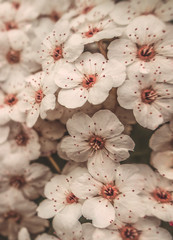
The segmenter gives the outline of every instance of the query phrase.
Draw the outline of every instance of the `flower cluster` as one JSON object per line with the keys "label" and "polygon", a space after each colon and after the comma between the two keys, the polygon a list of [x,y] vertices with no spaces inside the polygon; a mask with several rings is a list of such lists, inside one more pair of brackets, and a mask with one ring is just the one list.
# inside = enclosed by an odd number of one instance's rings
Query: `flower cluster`
{"label": "flower cluster", "polygon": [[[173,0],[52,0],[0,0],[0,167],[0,239],[17,240],[139,240],[172,240],[171,233],[167,230],[173,223],[173,33]],[[143,145],[140,136],[144,139],[146,148],[144,152],[137,147]]]}

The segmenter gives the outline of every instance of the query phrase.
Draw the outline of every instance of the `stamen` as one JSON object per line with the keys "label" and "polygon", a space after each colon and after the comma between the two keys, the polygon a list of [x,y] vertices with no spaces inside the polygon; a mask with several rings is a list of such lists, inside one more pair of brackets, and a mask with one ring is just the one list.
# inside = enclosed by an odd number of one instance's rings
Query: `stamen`
{"label": "stamen", "polygon": [[85,74],[85,77],[83,81],[82,86],[88,89],[92,87],[95,83],[97,79],[97,76],[95,75],[90,75],[86,76]]}
{"label": "stamen", "polygon": [[41,103],[42,100],[44,96],[43,92],[40,88],[40,90],[36,91],[35,95],[35,99],[36,103]]}
{"label": "stamen", "polygon": [[137,229],[131,226],[124,226],[123,228],[119,230],[120,232],[120,234],[123,240],[138,240],[139,238],[140,233],[139,232]]}
{"label": "stamen", "polygon": [[57,46],[54,50],[52,56],[54,59],[56,61],[63,57],[62,52],[62,47],[61,46]]}
{"label": "stamen", "polygon": [[172,198],[171,193],[165,190],[160,188],[156,188],[152,194],[153,196],[158,202],[163,203],[168,203],[172,202],[173,199]]}
{"label": "stamen", "polygon": [[4,98],[4,103],[10,106],[11,106],[15,105],[18,101],[17,97],[13,94],[9,94],[5,96],[7,97]]}
{"label": "stamen", "polygon": [[151,45],[144,45],[140,47],[139,46],[137,53],[137,57],[141,59],[142,60],[147,62],[151,60],[155,55],[156,54],[153,46]]}
{"label": "stamen", "polygon": [[13,176],[12,178],[11,176],[10,182],[10,186],[14,187],[15,188],[19,189],[23,186],[24,186],[26,182],[24,176]]}
{"label": "stamen", "polygon": [[155,90],[151,89],[153,88],[149,88],[147,89],[143,89],[141,93],[141,96],[142,102],[149,104],[153,103],[156,99],[158,96],[158,95]]}
{"label": "stamen", "polygon": [[72,192],[68,194],[66,198],[67,203],[71,204],[74,203],[78,203],[78,199]]}
{"label": "stamen", "polygon": [[22,146],[26,146],[29,139],[29,138],[25,132],[21,131],[15,138],[17,145]]}
{"label": "stamen", "polygon": [[111,184],[106,184],[108,185],[104,185],[101,190],[101,195],[105,198],[111,200],[116,198],[119,193],[119,191],[115,185]]}
{"label": "stamen", "polygon": [[89,141],[89,145],[96,151],[104,148],[105,142],[105,141],[102,137],[94,135],[94,136],[91,137]]}
{"label": "stamen", "polygon": [[99,29],[95,27],[91,29],[87,32],[85,32],[85,36],[89,38],[91,37],[98,32],[99,32]]}
{"label": "stamen", "polygon": [[7,54],[6,56],[7,60],[10,64],[15,64],[20,62],[20,52],[18,51],[14,51],[16,50],[11,49]]}

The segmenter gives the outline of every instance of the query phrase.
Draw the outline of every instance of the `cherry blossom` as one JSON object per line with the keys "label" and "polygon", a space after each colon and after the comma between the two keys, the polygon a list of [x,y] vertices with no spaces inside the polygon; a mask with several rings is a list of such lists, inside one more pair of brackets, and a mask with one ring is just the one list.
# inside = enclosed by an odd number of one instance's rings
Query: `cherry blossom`
{"label": "cherry blossom", "polygon": [[30,27],[31,22],[37,18],[39,14],[39,6],[38,1],[34,1],[33,4],[30,4],[30,1],[12,2],[8,2],[6,1],[0,4],[0,27],[1,31],[10,31],[14,29],[21,29],[26,32]]}
{"label": "cherry blossom", "polygon": [[147,0],[143,1],[139,0],[132,0],[130,1],[126,1],[120,2],[115,5],[113,10],[110,15],[114,21],[118,24],[123,25],[128,25],[132,20],[138,16],[143,15],[147,15],[152,14],[157,17],[166,22],[173,20],[173,6],[172,8],[173,1],[171,0],[166,1],[158,0],[152,0],[154,1]]}
{"label": "cherry blossom", "polygon": [[8,236],[8,240],[17,240],[17,234],[19,230],[23,227],[27,228],[29,232],[33,233],[37,233],[41,232],[48,226],[48,222],[47,221],[36,216],[36,209],[37,205],[35,203],[25,199],[19,194],[13,191],[7,191],[9,192],[0,194],[0,205],[1,209],[0,216],[1,225],[0,226],[0,233],[4,236]]}
{"label": "cherry blossom", "polygon": [[36,163],[29,165],[27,163],[12,165],[9,163],[1,165],[0,174],[1,183],[0,184],[0,192],[4,192],[7,191],[12,188],[17,190],[21,192],[24,196],[25,197],[31,199],[35,199],[39,197],[41,195],[43,195],[43,190],[44,186],[48,181],[51,177],[52,175],[49,169],[49,168],[44,165]]}
{"label": "cherry blossom", "polygon": [[70,10],[73,11],[73,16],[70,22],[70,25],[72,29],[77,29],[78,26],[88,20],[91,21],[101,20],[107,16],[112,10],[114,6],[114,4],[112,0],[93,0],[85,1],[81,0],[79,1],[75,1],[76,6],[76,10]]}
{"label": "cherry blossom", "polygon": [[173,85],[165,83],[158,83],[157,78],[153,80],[152,75],[144,75],[139,73],[137,76],[135,73],[129,75],[129,78],[123,85],[118,88],[118,101],[121,106],[127,109],[132,109],[137,122],[144,127],[148,128],[153,130],[157,128],[158,126],[166,121],[170,120],[173,110]]}
{"label": "cherry blossom", "polygon": [[20,111],[19,108],[20,100],[19,96],[24,87],[24,84],[19,80],[20,81],[12,82],[7,81],[1,85],[1,88],[3,91],[0,90],[0,104],[1,108],[0,115],[0,124],[4,124],[10,122],[8,121],[13,120],[19,122],[24,122],[25,120],[25,114]]}
{"label": "cherry blossom", "polygon": [[[108,59],[116,59],[121,62],[127,66],[132,65],[134,71],[135,69],[137,74],[140,70],[140,72],[145,73],[153,72],[154,73],[158,71],[160,72],[160,67],[165,73],[165,65],[167,71],[166,75],[171,72],[172,68],[172,61],[168,58],[172,58],[172,40],[170,36],[170,32],[167,33],[165,24],[151,14],[147,16],[141,16],[134,19],[127,27],[126,32],[127,38],[122,38],[112,41],[108,48]],[[164,81],[164,75],[159,77]]]}
{"label": "cherry blossom", "polygon": [[4,81],[8,79],[9,79],[13,80],[17,78],[23,80],[24,76],[26,76],[33,72],[38,70],[41,67],[36,62],[34,59],[35,54],[32,50],[29,44],[29,40],[27,36],[21,31],[17,29],[15,29],[8,32],[0,32],[0,46],[1,44],[0,53],[0,62],[1,60],[0,67],[0,81]]}
{"label": "cherry blossom", "polygon": [[162,220],[167,222],[172,221],[173,217],[172,205],[173,201],[172,196],[173,192],[173,188],[172,181],[169,180],[154,172],[149,166],[141,164],[142,165],[138,165],[138,168],[140,168],[140,171],[143,175],[145,179],[145,186],[142,195],[143,202],[145,203],[146,209],[146,215],[150,216],[154,216]]}
{"label": "cherry blossom", "polygon": [[72,62],[76,60],[80,55],[83,51],[83,47],[82,40],[80,36],[81,35],[75,34],[71,35],[70,32],[69,25],[68,21],[64,20],[56,23],[54,28],[52,32],[44,39],[41,45],[41,50],[39,51],[38,52],[40,56],[40,60],[42,64],[43,70],[49,73],[53,70],[58,69],[61,67],[64,62],[69,61],[67,62]]}
{"label": "cherry blossom", "polygon": [[57,22],[62,17],[65,12],[67,12],[71,4],[71,1],[69,0],[60,0],[57,5],[57,1],[56,0],[52,0],[49,4],[46,0],[43,0],[41,6],[40,5],[40,10],[41,14],[45,17],[48,17],[52,22],[52,24]]}
{"label": "cherry blossom", "polygon": [[61,147],[62,151],[66,153],[69,158],[75,161],[80,162],[84,162],[88,160],[94,165],[98,162],[103,161],[112,161],[119,162],[124,160],[129,157],[129,150],[133,150],[134,146],[134,142],[129,136],[122,134],[124,128],[118,119],[115,114],[108,110],[100,110],[94,114],[92,118],[87,115],[83,113],[78,113],[74,114],[72,118],[67,121],[67,130],[71,136],[64,137],[61,143]]}
{"label": "cherry blossom", "polygon": [[90,21],[85,21],[82,25],[82,23],[76,28],[74,28],[75,32],[80,34],[82,38],[83,44],[86,44],[99,41],[100,40],[105,38],[110,39],[114,37],[120,37],[122,34],[122,29],[115,24],[111,18],[107,17],[100,20]]}
{"label": "cherry blossom", "polygon": [[105,101],[108,96],[109,91],[112,87],[116,87],[121,85],[124,81],[126,75],[124,66],[118,62],[113,60],[112,61],[108,61],[104,58],[102,54],[97,53],[93,54],[87,52],[82,54],[78,60],[73,64],[68,63],[64,64],[64,68],[60,68],[55,79],[57,85],[62,88],[58,95],[58,102],[68,108],[75,108],[83,106],[87,101],[92,104],[99,104]]}
{"label": "cherry blossom", "polygon": [[139,174],[139,170],[131,164],[122,165],[117,168],[116,164],[112,162],[110,163],[100,165],[95,171],[93,169],[91,175],[89,173],[85,173],[74,180],[71,185],[71,189],[76,196],[81,199],[85,199],[82,208],[82,213],[85,218],[92,220],[92,223],[95,227],[104,228],[110,225],[117,217],[117,219],[126,221],[128,219],[129,222],[134,222],[140,217],[144,216],[144,209],[140,201],[140,197],[137,195],[142,191],[143,185],[143,180],[142,175]]}
{"label": "cherry blossom", "polygon": [[128,239],[142,240],[149,239],[147,240],[158,239],[162,239],[171,240],[172,238],[169,232],[166,230],[160,227],[159,228],[160,222],[158,219],[154,218],[140,218],[136,223],[130,224],[127,222],[122,222],[118,221],[111,225],[109,228],[110,233],[114,234],[115,235],[117,240],[130,240]]}
{"label": "cherry blossom", "polygon": [[[82,216],[81,209],[82,204],[79,198],[75,196],[71,189],[71,181],[82,174],[85,170],[82,168],[76,168],[75,170],[71,172],[67,175],[55,175],[45,186],[45,188],[44,193],[47,198],[47,199],[41,202],[37,209],[38,215],[39,216],[43,218],[49,218],[56,217],[56,215],[58,215],[71,220],[76,219],[76,221]],[[72,221],[70,221],[71,225]]]}
{"label": "cherry blossom", "polygon": [[[21,155],[21,159],[28,161],[37,159],[40,155],[40,148],[39,139],[37,134],[34,129],[31,129],[26,126],[26,125],[13,122],[12,121],[9,125],[10,130],[8,136],[8,138],[0,146],[0,151],[3,155],[4,149],[6,149],[6,155],[9,155],[10,154],[12,158],[15,153],[19,153]],[[7,160],[8,158],[9,156],[7,156]],[[15,162],[14,159],[13,162]]]}
{"label": "cherry blossom", "polygon": [[22,112],[26,112],[26,123],[28,127],[32,127],[36,122],[39,116],[39,114],[42,119],[46,118],[46,111],[55,109],[55,102],[56,98],[54,94],[56,92],[57,88],[52,79],[52,76],[48,76],[43,72],[39,72],[34,75],[29,76],[26,80],[27,83],[23,92],[21,92],[20,96],[22,100],[20,104],[20,109]]}

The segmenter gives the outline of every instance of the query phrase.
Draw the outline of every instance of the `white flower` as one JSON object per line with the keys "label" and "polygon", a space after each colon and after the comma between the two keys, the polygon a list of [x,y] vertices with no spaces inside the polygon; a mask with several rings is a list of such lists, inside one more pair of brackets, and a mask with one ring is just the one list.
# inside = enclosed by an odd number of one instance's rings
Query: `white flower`
{"label": "white flower", "polygon": [[118,96],[118,101],[121,106],[127,109],[132,109],[137,122],[144,127],[154,130],[161,124],[170,119],[173,113],[173,85],[165,83],[158,83],[157,78],[153,80],[153,75],[149,75],[137,74],[129,74],[129,80],[125,81],[123,85],[119,87],[117,92]]}
{"label": "white flower", "polygon": [[172,181],[169,180],[159,175],[159,174],[154,172],[150,167],[146,165],[140,164],[141,165],[137,165],[144,177],[145,182],[145,186],[143,191],[142,194],[142,199],[145,205],[146,209],[146,215],[150,216],[154,216],[162,220],[167,222],[172,221],[173,217],[173,186]]}
{"label": "white flower", "polygon": [[[154,218],[142,218],[137,221],[137,222],[132,224],[120,222],[116,222],[109,227],[110,230],[109,231],[110,236],[111,236],[111,232],[115,237],[115,239],[120,240],[127,240],[131,239],[140,240],[151,240],[155,239],[160,240],[164,239],[167,240],[171,240],[172,238],[170,234],[167,230],[160,227],[159,228],[160,222],[158,219]],[[100,232],[99,228],[98,230],[94,230],[96,235],[96,231]]]}
{"label": "white flower", "polygon": [[23,196],[16,192],[12,191],[8,191],[8,192],[1,194],[0,195],[0,223],[1,221],[0,228],[0,234],[4,236],[8,236],[8,240],[17,240],[17,235],[20,229],[24,227],[25,227],[29,230],[28,231],[35,234],[41,232],[48,226],[48,222],[47,221],[36,216],[36,209],[37,205],[35,203],[30,201],[23,198]]}
{"label": "white flower", "polygon": [[17,190],[21,192],[24,196],[26,198],[31,199],[35,199],[39,197],[39,196],[43,194],[43,190],[45,185],[51,177],[52,175],[49,169],[49,168],[44,165],[36,163],[29,165],[27,162],[25,163],[13,165],[9,163],[3,164],[1,164],[0,175],[0,181],[1,179],[0,187],[0,191],[1,193],[6,191],[12,188]]}
{"label": "white flower", "polygon": [[173,120],[170,121],[172,122],[165,124],[155,131],[151,137],[149,143],[149,145],[152,150],[156,152],[160,152],[170,150],[172,151],[173,149]]}
{"label": "white flower", "polygon": [[47,0],[42,0],[41,4],[40,9],[41,14],[45,17],[49,17],[53,22],[54,23],[58,21],[63,15],[66,11],[67,12],[71,4],[71,1],[69,0],[59,0],[57,4],[57,1],[55,0],[51,0],[50,4],[49,2],[48,4]]}
{"label": "white flower", "polygon": [[172,70],[172,62],[169,58],[173,58],[173,43],[171,31],[166,35],[166,27],[163,22],[151,15],[146,16],[141,16],[136,18],[128,25],[126,30],[126,34],[128,38],[119,39],[112,41],[108,48],[108,59],[116,59],[121,62],[128,66],[131,65],[133,71],[145,73],[149,73],[150,71],[159,75],[161,81],[165,81],[165,76],[169,76]]}
{"label": "white flower", "polygon": [[73,64],[67,63],[63,65],[61,69],[59,69],[55,78],[55,81],[58,86],[62,88],[59,93],[58,98],[58,102],[68,108],[75,108],[83,106],[87,101],[92,104],[99,104],[105,101],[109,94],[109,90],[113,87],[119,86],[124,82],[126,74],[125,73],[125,67],[115,60],[108,61],[104,58],[102,54],[97,53],[93,54],[87,52],[82,54],[78,60]]}
{"label": "white flower", "polygon": [[0,47],[1,45],[0,52],[0,81],[4,81],[8,79],[13,80],[20,79],[23,81],[24,76],[28,75],[32,72],[39,70],[39,66],[36,62],[34,58],[35,54],[34,53],[29,45],[29,40],[28,38],[22,31],[18,30],[10,30],[12,31],[4,32],[0,32]]}
{"label": "white flower", "polygon": [[168,151],[164,152],[159,152],[152,155],[151,159],[151,163],[154,167],[155,168],[156,168],[161,175],[171,180],[173,180],[173,151]]}
{"label": "white flower", "polygon": [[92,220],[92,224],[97,227],[104,228],[110,225],[116,218],[123,221],[135,222],[139,216],[144,216],[144,209],[141,203],[140,197],[138,195],[141,191],[143,187],[143,177],[139,174],[139,170],[131,164],[122,165],[118,167],[115,163],[111,162],[112,163],[103,163],[98,166],[97,169],[90,169],[91,176],[89,173],[83,173],[83,175],[77,178],[72,181],[71,188],[74,193],[77,197],[81,199],[85,199],[82,208],[82,213],[85,218]]}
{"label": "white flower", "polygon": [[104,38],[110,39],[114,37],[118,37],[122,35],[122,29],[117,26],[113,21],[111,18],[107,17],[100,20],[91,21],[87,20],[83,23],[78,26],[78,27],[74,29],[76,33],[78,33],[80,34],[82,38],[83,44],[86,44],[99,41],[99,40],[106,39]]}
{"label": "white flower", "polygon": [[37,132],[39,136],[39,142],[41,146],[41,155],[44,156],[48,156],[56,152],[57,148],[57,140],[63,137],[64,134],[66,130],[65,129],[64,125],[57,121],[45,121],[41,119],[38,119],[38,120],[34,126],[34,128]]}
{"label": "white flower", "polygon": [[[57,215],[61,216],[68,219],[74,219],[77,221],[81,216],[81,208],[82,204],[79,198],[76,197],[71,190],[71,181],[85,172],[85,169],[81,168],[76,168],[76,169],[67,175],[57,175],[52,178],[45,186],[45,188],[44,193],[47,198],[47,199],[41,202],[37,209],[38,215],[39,216],[43,218],[51,218],[56,216]],[[73,223],[72,221],[71,224]]]}
{"label": "white flower", "polygon": [[115,4],[114,10],[112,11],[110,15],[113,20],[118,24],[123,25],[128,25],[132,20],[138,16],[143,15],[147,15],[152,14],[157,17],[166,22],[173,20],[173,1],[171,0],[166,1],[158,0],[151,0],[153,1],[147,0],[144,1],[140,0],[132,0],[130,1],[125,1]]}
{"label": "white flower", "polygon": [[21,100],[19,98],[20,92],[23,90],[24,86],[24,81],[22,84],[23,78],[21,82],[21,80],[17,81],[7,81],[3,84],[1,85],[1,89],[3,89],[3,91],[0,91],[0,124],[4,124],[10,122],[8,121],[13,120],[19,122],[24,122],[25,120],[25,113],[22,113],[19,109],[19,105]]}
{"label": "white flower", "polygon": [[57,69],[59,69],[64,62],[69,61],[67,62],[72,62],[76,60],[80,55],[83,51],[83,46],[81,37],[77,34],[73,34],[71,35],[68,21],[63,21],[57,22],[53,30],[44,40],[41,45],[41,50],[37,52],[40,54],[40,59],[42,64],[43,70],[49,73],[56,68]]}
{"label": "white flower", "polygon": [[26,1],[16,2],[18,1],[10,2],[6,1],[0,4],[0,27],[1,31],[9,31],[13,29],[22,29],[22,30],[27,32],[27,31],[30,27],[30,23],[38,17],[39,13],[38,5],[38,1],[34,1],[31,5],[30,1]]}
{"label": "white flower", "polygon": [[134,142],[129,136],[122,134],[124,128],[116,116],[111,111],[107,110],[100,110],[94,114],[92,118],[87,115],[83,113],[78,113],[74,114],[72,118],[67,121],[67,127],[68,131],[71,136],[64,137],[62,141],[61,146],[62,151],[66,153],[69,158],[75,161],[79,162],[83,162],[89,160],[91,166],[102,161],[114,161],[119,162],[124,160],[129,157],[129,150],[133,150],[134,146]]}
{"label": "white flower", "polygon": [[53,110],[55,107],[55,103],[56,99],[55,94],[57,88],[52,79],[51,75],[47,76],[45,72],[39,72],[34,75],[32,75],[26,79],[27,83],[25,88],[23,92],[21,92],[20,97],[20,98],[24,101],[20,102],[20,110],[24,112],[26,112],[27,116],[26,117],[26,123],[28,127],[32,127],[36,122],[39,116],[39,114],[42,119],[46,118],[46,112],[49,110]]}
{"label": "white flower", "polygon": [[90,21],[94,21],[102,19],[106,17],[112,10],[114,6],[114,4],[112,0],[83,0],[78,1],[80,0],[76,1],[75,2],[76,6],[75,10],[73,14],[73,17],[70,22],[70,25],[72,29],[76,29],[81,23],[83,23],[88,20]]}
{"label": "white flower", "polygon": [[12,122],[9,124],[10,130],[8,136],[8,137],[4,143],[0,145],[0,152],[3,153],[4,151],[5,148],[6,150],[7,160],[8,158],[9,153],[10,154],[12,158],[15,153],[19,153],[21,155],[21,159],[28,161],[37,159],[40,155],[40,148],[39,139],[37,134],[34,129],[31,129],[27,127],[23,124],[15,123],[16,122]]}

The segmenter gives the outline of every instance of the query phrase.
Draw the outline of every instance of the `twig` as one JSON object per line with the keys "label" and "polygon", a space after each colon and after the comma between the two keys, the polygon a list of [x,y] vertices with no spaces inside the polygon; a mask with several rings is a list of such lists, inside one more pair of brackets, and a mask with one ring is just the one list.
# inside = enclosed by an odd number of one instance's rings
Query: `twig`
{"label": "twig", "polygon": [[59,173],[61,173],[61,169],[60,168],[53,158],[51,157],[53,156],[49,156],[48,158],[51,163],[57,171]]}

